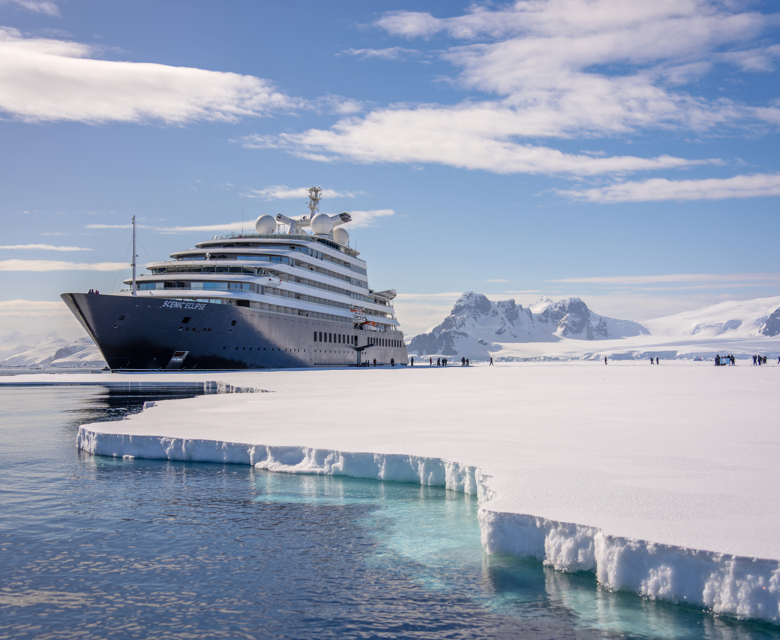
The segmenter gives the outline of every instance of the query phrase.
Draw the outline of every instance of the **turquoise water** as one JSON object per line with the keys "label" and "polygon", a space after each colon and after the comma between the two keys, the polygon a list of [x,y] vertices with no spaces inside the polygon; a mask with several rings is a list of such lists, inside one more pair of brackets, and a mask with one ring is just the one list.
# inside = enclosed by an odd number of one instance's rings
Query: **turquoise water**
{"label": "turquoise water", "polygon": [[256,638],[260,637],[455,638],[700,638],[749,640],[780,637],[778,627],[715,617],[705,612],[600,589],[592,574],[563,574],[543,567],[540,562],[488,556],[481,550],[476,499],[443,489],[345,478],[267,473],[244,466],[111,459],[89,456],[74,449],[78,424],[99,419],[116,419],[139,409],[143,401],[165,397],[161,390],[108,390],[101,388],[0,389],[0,638]]}

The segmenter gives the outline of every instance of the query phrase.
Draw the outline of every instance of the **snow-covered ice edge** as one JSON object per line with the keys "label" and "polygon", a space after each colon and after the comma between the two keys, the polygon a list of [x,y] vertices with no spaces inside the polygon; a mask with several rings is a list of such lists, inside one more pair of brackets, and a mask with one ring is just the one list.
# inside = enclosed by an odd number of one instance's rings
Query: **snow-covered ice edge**
{"label": "snow-covered ice edge", "polygon": [[489,478],[476,467],[441,459],[406,455],[340,451],[299,446],[272,446],[211,440],[104,433],[83,424],[78,432],[78,448],[86,452],[101,456],[252,465],[256,468],[277,472],[342,476],[438,486],[478,497],[482,545],[488,554],[536,558],[548,566],[565,572],[586,571],[594,572],[600,584],[609,589],[631,591],[649,598],[704,607],[718,614],[780,623],[780,562],[698,550],[609,535],[594,527],[555,521],[530,515],[492,511],[487,505],[494,494],[489,487]]}

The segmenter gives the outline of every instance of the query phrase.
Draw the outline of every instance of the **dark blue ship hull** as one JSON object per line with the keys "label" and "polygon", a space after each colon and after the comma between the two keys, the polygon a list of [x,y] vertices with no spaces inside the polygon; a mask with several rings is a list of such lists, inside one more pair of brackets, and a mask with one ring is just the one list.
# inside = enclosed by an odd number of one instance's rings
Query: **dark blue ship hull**
{"label": "dark blue ship hull", "polygon": [[[360,330],[348,324],[267,312],[237,306],[149,297],[68,293],[61,297],[94,341],[111,370],[221,370],[308,367],[320,365],[356,365],[360,353],[354,348],[372,345],[362,351],[362,361],[376,359],[379,364],[407,364],[407,352],[400,333],[392,335]],[[315,332],[324,336],[324,341],[315,340]]]}

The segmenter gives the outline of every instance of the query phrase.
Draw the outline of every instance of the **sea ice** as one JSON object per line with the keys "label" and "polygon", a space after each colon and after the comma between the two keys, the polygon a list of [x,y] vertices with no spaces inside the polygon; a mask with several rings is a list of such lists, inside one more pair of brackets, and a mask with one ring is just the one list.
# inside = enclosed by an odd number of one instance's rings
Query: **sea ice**
{"label": "sea ice", "polygon": [[[483,543],[488,553],[534,557],[562,571],[591,570],[605,587],[630,590],[650,597],[710,607],[713,611],[780,622],[780,431],[778,427],[780,367],[725,366],[677,361],[651,367],[645,363],[545,363],[471,367],[277,371],[218,374],[221,381],[239,387],[255,386],[273,393],[207,396],[163,402],[127,420],[82,426],[77,442],[82,449],[102,455],[253,464],[274,471],[330,474],[437,485],[478,495]],[[107,374],[104,378],[172,382],[214,379],[216,374]],[[96,376],[68,376],[67,382],[95,382]],[[24,376],[31,382],[62,379],[66,376]]]}

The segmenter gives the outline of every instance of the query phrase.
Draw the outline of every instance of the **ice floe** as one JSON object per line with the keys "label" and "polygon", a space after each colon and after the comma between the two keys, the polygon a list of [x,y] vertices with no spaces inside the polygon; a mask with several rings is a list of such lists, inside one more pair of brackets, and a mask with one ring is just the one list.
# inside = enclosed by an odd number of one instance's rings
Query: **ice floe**
{"label": "ice floe", "polygon": [[[707,363],[663,363],[659,366],[629,362],[606,365],[591,363],[506,365],[497,367],[292,371],[220,374],[226,385],[263,388],[275,393],[207,396],[185,400],[164,401],[124,421],[82,426],[77,446],[98,455],[249,464],[279,472],[327,474],[436,485],[479,496],[483,545],[488,553],[533,557],[561,571],[592,571],[606,588],[634,591],[648,597],[706,607],[717,613],[780,622],[780,432],[777,428],[779,367],[714,367]],[[105,377],[155,381],[195,381],[215,374],[148,374]],[[66,376],[29,376],[29,382],[60,379]]]}

